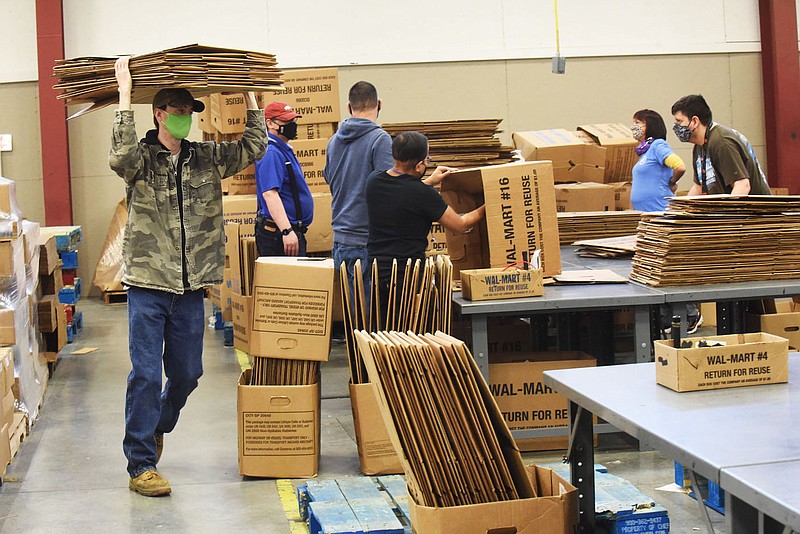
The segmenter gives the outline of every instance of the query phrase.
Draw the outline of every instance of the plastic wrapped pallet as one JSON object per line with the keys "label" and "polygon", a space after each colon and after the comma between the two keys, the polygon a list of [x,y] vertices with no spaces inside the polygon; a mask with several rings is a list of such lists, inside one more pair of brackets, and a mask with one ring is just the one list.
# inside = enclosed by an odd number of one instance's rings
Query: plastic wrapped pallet
{"label": "plastic wrapped pallet", "polygon": [[0,177],[0,238],[5,237],[14,237],[18,236],[21,229],[19,223],[21,219],[21,212],[16,201],[15,186],[15,182],[6,178]]}

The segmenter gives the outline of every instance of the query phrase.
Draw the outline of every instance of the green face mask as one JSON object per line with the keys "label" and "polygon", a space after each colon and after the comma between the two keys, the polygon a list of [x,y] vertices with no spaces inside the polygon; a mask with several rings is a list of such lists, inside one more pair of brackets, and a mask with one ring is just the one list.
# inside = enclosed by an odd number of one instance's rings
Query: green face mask
{"label": "green face mask", "polygon": [[192,114],[180,115],[167,114],[167,117],[164,124],[168,132],[176,139],[183,139],[188,136],[192,122]]}

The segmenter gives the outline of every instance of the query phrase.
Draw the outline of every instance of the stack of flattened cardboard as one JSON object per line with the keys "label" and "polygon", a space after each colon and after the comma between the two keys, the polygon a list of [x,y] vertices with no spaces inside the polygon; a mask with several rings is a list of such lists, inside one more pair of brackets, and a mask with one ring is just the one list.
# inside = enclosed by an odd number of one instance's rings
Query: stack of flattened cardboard
{"label": "stack of flattened cardboard", "polygon": [[511,147],[504,146],[496,136],[501,119],[478,119],[432,122],[414,122],[383,124],[383,128],[393,137],[402,132],[417,131],[425,135],[429,141],[429,155],[434,165],[444,165],[459,168],[463,168],[508,163],[512,161]]}
{"label": "stack of flattened cardboard", "polygon": [[642,213],[634,210],[624,211],[576,212],[557,213],[560,244],[570,244],[578,240],[595,239],[630,235],[636,233]]}
{"label": "stack of flattened cardboard", "polygon": [[[274,91],[282,88],[282,71],[277,66],[275,55],[267,53],[192,44],[132,57],[129,66],[133,82],[132,103],[150,103],[157,90],[170,87],[183,87],[189,89],[195,97],[228,91]],[[53,88],[64,91],[59,97],[65,100],[67,104],[91,104],[73,117],[118,102],[118,93],[114,67],[117,57],[80,57],[70,59],[58,60],[53,69],[58,82]]]}
{"label": "stack of flattened cardboard", "polygon": [[744,196],[711,195],[698,197],[672,197],[665,213],[644,216],[639,228],[635,254],[632,264],[631,279],[655,286],[800,278],[800,196]]}
{"label": "stack of flattened cardboard", "polygon": [[526,474],[520,454],[481,374],[466,345],[461,341],[441,333],[418,336],[412,333],[386,332],[369,333],[359,330],[355,335],[371,380],[375,384],[385,420],[395,430],[389,434],[397,450],[402,451],[410,494],[418,505],[445,507],[505,501],[536,496],[536,491]]}
{"label": "stack of flattened cardboard", "polygon": [[636,247],[636,235],[624,236],[600,239],[584,240],[575,242],[572,244],[578,247],[577,254],[582,257],[616,258],[631,257],[634,255]]}

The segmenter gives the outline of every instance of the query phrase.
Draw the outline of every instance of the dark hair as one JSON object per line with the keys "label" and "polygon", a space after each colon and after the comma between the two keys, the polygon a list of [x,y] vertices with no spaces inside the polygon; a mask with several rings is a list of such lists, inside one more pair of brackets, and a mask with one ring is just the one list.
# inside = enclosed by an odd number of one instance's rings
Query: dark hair
{"label": "dark hair", "polygon": [[663,119],[661,115],[655,111],[648,109],[642,109],[633,114],[633,118],[645,123],[646,133],[646,138],[661,139],[666,140],[666,136],[667,130]]}
{"label": "dark hair", "polygon": [[359,81],[353,85],[350,89],[348,97],[348,101],[353,111],[362,111],[376,108],[378,105],[378,92],[374,85],[365,81]]}
{"label": "dark hair", "polygon": [[687,116],[690,120],[695,115],[705,127],[712,121],[712,112],[706,101],[702,95],[697,94],[695,95],[688,95],[683,97],[673,104],[671,111],[673,115],[680,112]]}
{"label": "dark hair", "polygon": [[[153,120],[155,127],[156,130],[160,129],[159,128],[159,124],[154,112],[153,116]],[[167,103],[163,105],[153,109],[162,109],[160,110],[166,111]]]}
{"label": "dark hair", "polygon": [[428,154],[428,139],[422,134],[415,131],[399,133],[394,139],[392,145],[392,153],[394,160],[401,162],[410,162],[417,163],[425,160]]}

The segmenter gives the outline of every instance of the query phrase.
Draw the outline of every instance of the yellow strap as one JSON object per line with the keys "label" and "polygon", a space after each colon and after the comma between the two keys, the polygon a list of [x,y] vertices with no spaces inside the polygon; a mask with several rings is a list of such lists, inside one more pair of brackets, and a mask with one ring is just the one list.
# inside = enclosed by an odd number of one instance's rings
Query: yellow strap
{"label": "yellow strap", "polygon": [[285,479],[277,479],[276,483],[278,494],[285,514],[288,520],[291,534],[309,534],[308,524],[302,520],[299,513],[296,492],[291,480]]}
{"label": "yellow strap", "polygon": [[683,160],[678,156],[673,153],[666,157],[664,161],[664,165],[674,170],[684,164]]}
{"label": "yellow strap", "polygon": [[248,355],[247,353],[239,349],[235,349],[236,357],[242,371],[243,373],[247,369],[251,368],[251,366]]}

